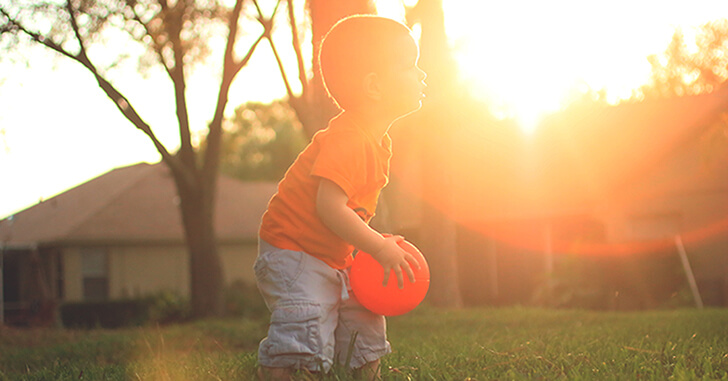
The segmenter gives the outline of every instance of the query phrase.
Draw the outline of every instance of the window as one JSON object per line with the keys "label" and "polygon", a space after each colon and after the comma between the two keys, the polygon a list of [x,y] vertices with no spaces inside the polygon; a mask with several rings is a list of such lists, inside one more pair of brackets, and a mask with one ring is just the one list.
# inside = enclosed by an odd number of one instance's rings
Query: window
{"label": "window", "polygon": [[84,300],[105,300],[109,297],[108,266],[108,256],[106,250],[97,248],[88,248],[81,251],[81,260],[83,284],[83,294]]}

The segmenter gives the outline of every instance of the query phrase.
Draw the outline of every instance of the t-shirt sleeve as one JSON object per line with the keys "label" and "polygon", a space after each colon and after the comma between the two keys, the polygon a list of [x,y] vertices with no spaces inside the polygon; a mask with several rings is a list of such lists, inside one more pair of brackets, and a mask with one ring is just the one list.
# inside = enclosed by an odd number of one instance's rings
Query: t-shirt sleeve
{"label": "t-shirt sleeve", "polygon": [[352,133],[338,133],[330,136],[322,142],[319,154],[314,163],[311,170],[311,175],[328,179],[341,187],[350,199],[356,192],[366,186],[367,180],[367,159],[370,155],[366,141],[360,137]]}

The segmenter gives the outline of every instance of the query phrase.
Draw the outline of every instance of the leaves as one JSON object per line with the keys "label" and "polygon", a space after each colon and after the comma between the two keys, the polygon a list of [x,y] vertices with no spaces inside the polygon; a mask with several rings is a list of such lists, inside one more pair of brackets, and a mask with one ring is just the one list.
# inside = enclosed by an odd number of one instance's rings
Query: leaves
{"label": "leaves", "polygon": [[266,180],[275,181],[280,180],[288,167],[303,148],[306,142],[301,125],[298,121],[294,112],[287,104],[281,101],[277,101],[270,104],[254,103],[249,103],[237,108],[233,117],[224,127],[226,134],[224,134],[221,152],[221,171],[231,176],[247,180]]}
{"label": "leaves", "polygon": [[652,70],[650,83],[641,89],[646,97],[661,97],[691,95],[713,91],[728,78],[728,20],[723,19],[704,24],[701,28],[693,41],[686,41],[685,37],[681,30],[676,30],[670,43],[664,53],[657,55],[652,55],[648,57]]}

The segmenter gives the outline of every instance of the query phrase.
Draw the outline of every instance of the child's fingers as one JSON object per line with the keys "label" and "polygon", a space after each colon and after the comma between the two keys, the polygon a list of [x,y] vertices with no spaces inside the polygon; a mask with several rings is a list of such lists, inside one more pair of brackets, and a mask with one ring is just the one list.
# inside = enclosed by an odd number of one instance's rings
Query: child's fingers
{"label": "child's fingers", "polygon": [[405,270],[410,281],[410,283],[415,283],[415,276],[411,266],[410,263],[407,263],[406,267],[405,265]]}
{"label": "child's fingers", "polygon": [[397,282],[398,286],[399,289],[403,289],[404,285],[404,281],[401,267],[396,267],[395,270],[395,274],[397,278]]}
{"label": "child's fingers", "polygon": [[386,268],[384,268],[384,273],[383,286],[386,287],[388,283],[390,273],[390,269]]}
{"label": "child's fingers", "polygon": [[[395,272],[395,275],[397,279],[397,284],[399,289],[403,289],[404,285],[402,270],[399,266],[394,266],[391,270]],[[389,270],[385,270],[385,278],[383,284],[384,287],[386,287],[388,283],[388,279],[391,272]]]}
{"label": "child's fingers", "polygon": [[421,266],[419,262],[415,256],[411,254],[408,253],[406,259],[409,265],[412,266],[413,263],[415,268],[417,271],[421,270]]}

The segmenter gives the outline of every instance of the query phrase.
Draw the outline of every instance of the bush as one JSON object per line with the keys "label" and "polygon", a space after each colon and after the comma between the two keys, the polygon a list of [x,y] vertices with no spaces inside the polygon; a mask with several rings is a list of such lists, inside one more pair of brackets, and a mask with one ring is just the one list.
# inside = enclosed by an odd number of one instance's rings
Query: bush
{"label": "bush", "polygon": [[153,323],[162,324],[177,323],[187,321],[190,316],[190,305],[188,299],[176,293],[168,291],[163,291],[144,298],[145,303],[147,307],[147,314],[145,323]]}
{"label": "bush", "polygon": [[248,318],[259,318],[264,316],[269,312],[263,299],[255,285],[238,280],[229,285],[225,291],[225,309],[226,315]]}
{"label": "bush", "polygon": [[[60,309],[62,323],[65,327],[84,328],[114,328],[152,324],[161,324],[180,323],[190,320],[190,306],[188,298],[167,290],[138,299],[111,301],[85,302],[75,302],[63,304]],[[265,316],[268,312],[267,308],[255,285],[236,280],[224,290],[225,315],[255,319]]]}
{"label": "bush", "polygon": [[125,300],[88,302],[73,302],[63,304],[60,309],[61,319],[64,327],[75,328],[115,328],[131,326],[136,326],[153,323],[164,324],[187,321],[189,314],[189,304],[186,299],[175,293],[166,291],[142,298]]}
{"label": "bush", "polygon": [[119,301],[80,302],[68,303],[63,304],[60,309],[61,320],[64,327],[75,328],[94,328],[98,327],[109,328],[116,328],[126,326],[142,324],[146,318],[146,309],[145,302],[141,300],[125,300]]}

